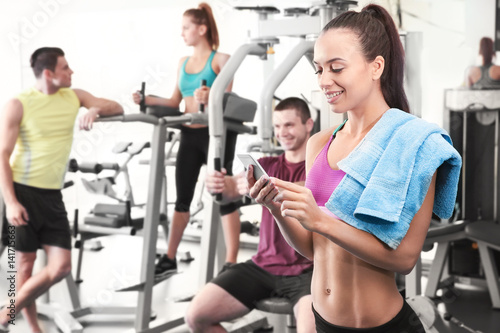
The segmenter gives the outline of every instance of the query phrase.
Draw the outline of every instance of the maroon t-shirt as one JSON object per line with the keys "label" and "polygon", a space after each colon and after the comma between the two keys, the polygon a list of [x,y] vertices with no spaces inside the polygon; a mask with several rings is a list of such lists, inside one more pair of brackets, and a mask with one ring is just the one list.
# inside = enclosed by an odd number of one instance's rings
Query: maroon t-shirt
{"label": "maroon t-shirt", "polygon": [[[295,251],[286,241],[282,235],[280,230],[272,215],[267,208],[263,208],[262,213],[262,218],[260,226],[260,236],[257,254],[252,257],[253,262],[260,267],[270,273],[276,275],[300,275],[304,270],[312,268],[312,262]],[[279,156],[275,157],[265,157],[258,160],[269,176],[292,182],[304,181],[306,177],[305,162],[293,163],[286,161],[283,153]]]}

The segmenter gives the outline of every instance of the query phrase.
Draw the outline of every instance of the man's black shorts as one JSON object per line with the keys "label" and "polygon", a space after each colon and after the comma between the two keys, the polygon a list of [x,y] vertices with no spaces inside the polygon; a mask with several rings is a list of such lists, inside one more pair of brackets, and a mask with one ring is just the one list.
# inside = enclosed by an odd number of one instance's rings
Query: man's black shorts
{"label": "man's black shorts", "polygon": [[281,297],[288,298],[294,306],[301,297],[311,294],[310,289],[312,274],[312,269],[308,270],[297,276],[280,276],[271,274],[258,266],[251,260],[248,261],[231,266],[225,271],[212,280],[211,282],[221,287],[246,306],[250,310],[254,309],[258,301],[266,298],[275,297]]}
{"label": "man's black shorts", "polygon": [[[28,224],[24,226],[17,226],[15,232],[15,250],[23,252],[35,252],[43,245],[55,246],[71,250],[71,236],[69,223],[61,192],[60,190],[44,189],[14,183],[14,188],[17,199],[24,206],[28,213],[29,219]],[[5,211],[2,219],[6,220]]]}

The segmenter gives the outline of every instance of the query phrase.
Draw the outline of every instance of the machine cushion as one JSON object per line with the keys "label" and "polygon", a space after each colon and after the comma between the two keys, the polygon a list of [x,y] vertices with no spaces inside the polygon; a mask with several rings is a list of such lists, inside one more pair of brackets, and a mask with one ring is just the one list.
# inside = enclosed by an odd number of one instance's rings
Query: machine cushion
{"label": "machine cushion", "polygon": [[240,122],[252,122],[254,119],[257,107],[257,103],[251,100],[241,97],[234,93],[230,92],[231,93],[225,93],[223,99],[224,119],[234,120]]}
{"label": "machine cushion", "polygon": [[145,148],[149,148],[151,146],[150,143],[151,142],[141,142],[143,143],[138,143],[129,148],[128,151],[131,155],[136,155],[142,152]]}
{"label": "machine cushion", "polygon": [[284,298],[272,297],[273,298],[264,299],[258,302],[256,306],[257,309],[266,312],[280,314],[293,314],[293,306],[289,299]]}
{"label": "machine cushion", "polygon": [[500,239],[498,236],[500,233],[500,225],[491,221],[480,221],[471,223],[466,226],[465,231],[468,237],[479,242],[483,242],[496,249],[500,251]]}
{"label": "machine cushion", "polygon": [[113,147],[112,152],[116,154],[122,153],[126,151],[131,144],[132,146],[132,142],[119,142]]}
{"label": "machine cushion", "polygon": [[88,216],[84,218],[84,223],[90,225],[105,227],[110,228],[119,228],[123,226],[123,223],[121,223],[120,219],[116,217],[96,216]]}
{"label": "machine cushion", "polygon": [[459,232],[464,230],[466,225],[463,220],[452,224],[448,224],[440,226],[432,227],[428,230],[427,237],[427,238],[431,238],[436,237],[447,235],[454,233]]}
{"label": "machine cushion", "polygon": [[128,213],[126,205],[120,204],[97,204],[94,208],[92,216],[85,217],[84,222],[86,224],[112,228],[119,228],[125,225],[128,217]]}

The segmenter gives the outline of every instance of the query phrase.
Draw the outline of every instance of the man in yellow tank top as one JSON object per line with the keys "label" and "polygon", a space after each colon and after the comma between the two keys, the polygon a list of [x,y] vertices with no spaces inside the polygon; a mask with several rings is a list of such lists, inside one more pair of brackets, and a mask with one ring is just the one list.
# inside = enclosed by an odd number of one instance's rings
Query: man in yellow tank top
{"label": "man in yellow tank top", "polygon": [[[7,304],[0,312],[0,333],[8,332],[7,326],[15,323],[16,316],[21,310],[33,333],[41,332],[37,319],[35,299],[71,272],[71,240],[69,223],[61,194],[67,164],[72,145],[74,124],[80,107],[85,107],[88,111],[79,118],[79,129],[90,130],[94,121],[100,116],[122,114],[123,107],[114,101],[96,97],[86,91],[79,89],[70,89],[72,72],[61,49],[50,47],[37,49],[31,56],[30,63],[36,78],[36,85],[7,102],[1,114],[0,123],[0,186],[5,204],[5,212],[4,219],[8,220],[9,249],[14,248],[16,253],[15,267],[11,267],[12,271],[16,270],[17,274],[12,279],[16,284],[15,290],[8,294],[9,300]],[[31,275],[38,248],[43,248],[47,257],[47,265],[36,274]]]}

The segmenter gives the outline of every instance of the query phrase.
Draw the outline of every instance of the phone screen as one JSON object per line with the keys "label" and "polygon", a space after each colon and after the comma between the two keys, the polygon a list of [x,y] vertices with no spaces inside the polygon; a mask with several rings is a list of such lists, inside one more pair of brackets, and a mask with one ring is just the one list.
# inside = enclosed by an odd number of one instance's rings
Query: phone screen
{"label": "phone screen", "polygon": [[263,176],[267,178],[270,178],[269,177],[258,161],[251,155],[249,154],[237,154],[237,156],[241,161],[247,170],[249,165],[253,165],[254,167],[254,177],[257,181],[258,180]]}

